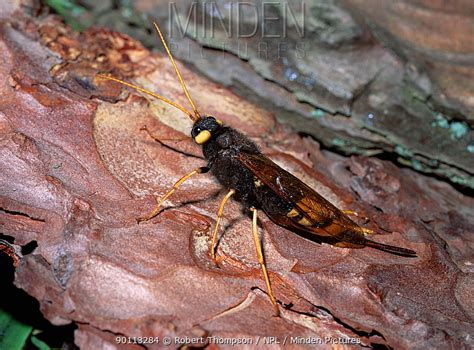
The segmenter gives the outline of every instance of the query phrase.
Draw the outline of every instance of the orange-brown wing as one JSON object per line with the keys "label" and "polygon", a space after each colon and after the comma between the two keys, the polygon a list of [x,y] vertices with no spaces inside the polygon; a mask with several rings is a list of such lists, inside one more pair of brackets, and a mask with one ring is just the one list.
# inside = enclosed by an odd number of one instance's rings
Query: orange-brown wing
{"label": "orange-brown wing", "polygon": [[297,229],[323,236],[339,236],[349,230],[357,228],[357,225],[332,204],[310,187],[263,155],[257,155],[241,152],[238,157],[242,164],[247,168],[263,183],[267,186],[278,196],[282,199],[291,204],[292,209],[288,212],[284,218],[270,217],[277,223],[290,229]]}
{"label": "orange-brown wing", "polygon": [[292,231],[309,234],[306,238],[313,240],[315,235],[324,236],[326,242],[340,247],[353,248],[361,248],[367,246],[394,254],[410,257],[416,257],[416,252],[409,249],[383,244],[366,239],[360,230],[360,227],[337,208],[308,186],[263,155],[255,155],[241,152],[238,157],[242,164],[247,168],[263,183],[267,186],[278,196],[289,204],[291,209],[286,213],[267,212],[267,214],[275,223]]}

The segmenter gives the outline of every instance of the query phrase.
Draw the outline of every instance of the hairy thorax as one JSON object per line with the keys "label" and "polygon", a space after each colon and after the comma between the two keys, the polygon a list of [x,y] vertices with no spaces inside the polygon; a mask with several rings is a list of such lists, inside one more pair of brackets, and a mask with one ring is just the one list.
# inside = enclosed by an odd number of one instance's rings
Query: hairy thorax
{"label": "hairy thorax", "polygon": [[249,139],[234,129],[227,127],[223,127],[211,140],[204,145],[203,150],[204,157],[208,160],[211,171],[221,184],[228,189],[232,189],[236,190],[235,199],[243,203],[247,208],[252,207],[260,207],[254,195],[255,186],[254,181],[254,176],[250,170],[242,166],[238,159],[238,155],[242,151],[253,154],[260,154],[258,147]]}

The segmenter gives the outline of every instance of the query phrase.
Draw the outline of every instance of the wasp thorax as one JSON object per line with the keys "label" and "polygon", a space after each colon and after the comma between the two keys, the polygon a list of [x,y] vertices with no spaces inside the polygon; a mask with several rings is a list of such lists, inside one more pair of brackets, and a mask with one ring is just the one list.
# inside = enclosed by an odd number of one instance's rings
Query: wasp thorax
{"label": "wasp thorax", "polygon": [[191,135],[197,144],[203,144],[209,141],[212,137],[223,125],[221,121],[211,116],[205,116],[194,123],[191,133]]}

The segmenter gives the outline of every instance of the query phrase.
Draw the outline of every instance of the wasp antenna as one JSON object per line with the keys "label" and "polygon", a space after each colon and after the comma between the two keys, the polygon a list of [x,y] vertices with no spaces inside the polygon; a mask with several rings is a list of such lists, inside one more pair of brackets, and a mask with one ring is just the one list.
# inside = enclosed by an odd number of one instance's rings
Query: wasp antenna
{"label": "wasp antenna", "polygon": [[160,29],[156,22],[153,22],[154,25],[158,33],[167,53],[171,61],[179,80],[183,90],[187,98],[192,106],[196,119],[196,120],[202,117],[200,115],[188,91],[184,81],[180,72],[175,62],[170,50]]}
{"label": "wasp antenna", "polygon": [[97,74],[97,77],[113,81],[141,92],[154,97],[180,110],[189,116],[192,121],[195,122],[198,118],[192,113],[183,107],[179,105],[160,95],[143,88],[137,86],[114,77],[102,74]]}

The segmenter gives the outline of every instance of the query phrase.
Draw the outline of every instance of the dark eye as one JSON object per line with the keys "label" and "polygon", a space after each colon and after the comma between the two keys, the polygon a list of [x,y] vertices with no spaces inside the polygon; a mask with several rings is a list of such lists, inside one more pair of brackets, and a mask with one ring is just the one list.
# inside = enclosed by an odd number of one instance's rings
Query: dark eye
{"label": "dark eye", "polygon": [[193,128],[191,133],[194,138],[196,136],[202,131],[200,127],[195,127]]}

